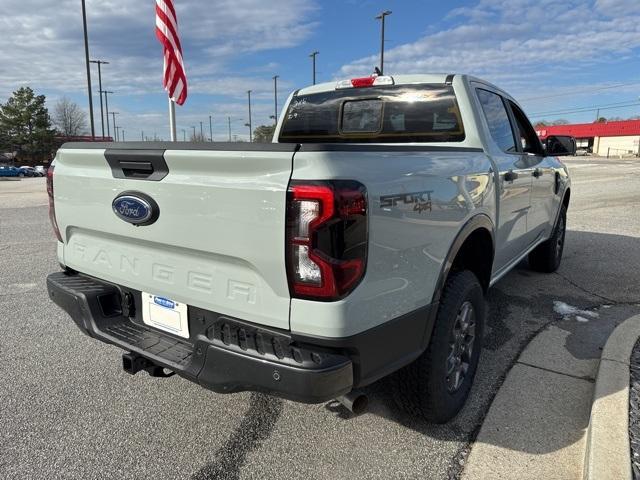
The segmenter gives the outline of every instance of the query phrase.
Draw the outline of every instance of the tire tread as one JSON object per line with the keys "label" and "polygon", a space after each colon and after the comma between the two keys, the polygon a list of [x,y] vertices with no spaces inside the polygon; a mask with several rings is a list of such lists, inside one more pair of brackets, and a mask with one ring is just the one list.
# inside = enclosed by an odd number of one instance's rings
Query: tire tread
{"label": "tire tread", "polygon": [[[416,361],[397,372],[394,376],[394,399],[399,408],[411,415],[436,423],[443,423],[447,421],[457,413],[459,407],[443,411],[444,407],[440,401],[443,393],[434,390],[433,384],[428,377],[433,370],[434,354],[439,342],[445,341],[449,338],[450,318],[456,315],[460,298],[468,297],[470,292],[477,290],[482,294],[482,288],[475,274],[467,270],[452,273],[446,283],[442,294],[434,328],[428,348]],[[484,300],[482,296],[482,308],[476,312],[476,335],[482,335],[482,325],[484,318]],[[471,385],[460,387],[465,390],[462,395],[462,406]],[[472,367],[471,379],[475,373],[478,353],[475,353],[476,359],[476,365]]]}

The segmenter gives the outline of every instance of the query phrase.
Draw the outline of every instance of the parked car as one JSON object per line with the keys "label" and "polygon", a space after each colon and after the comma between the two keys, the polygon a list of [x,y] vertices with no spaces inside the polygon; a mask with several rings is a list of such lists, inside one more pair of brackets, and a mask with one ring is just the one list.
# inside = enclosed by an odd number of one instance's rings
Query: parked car
{"label": "parked car", "polygon": [[35,168],[35,170],[41,177],[46,176],[47,170],[43,165],[37,165],[33,168]]}
{"label": "parked car", "polygon": [[16,167],[10,166],[0,166],[0,177],[24,177],[25,175],[24,171]]}
{"label": "parked car", "polygon": [[24,173],[26,177],[37,177],[41,176],[33,167],[27,166],[22,166],[18,168]]}
{"label": "parked car", "polygon": [[52,226],[58,241],[57,258],[64,270],[47,276],[48,295],[90,337],[125,349],[121,364],[130,375],[144,370],[157,377],[175,373],[221,394],[254,389],[302,402],[317,403],[336,398],[355,412],[366,402],[360,388],[395,372],[393,391],[399,406],[432,422],[445,422],[457,414],[469,394],[482,348],[486,290],[527,257],[531,269],[553,273],[561,263],[571,182],[566,168],[557,156],[575,152],[575,142],[549,138],[547,152],[517,101],[499,87],[467,75],[367,76],[311,86],[292,93],[278,122],[272,143],[68,143],[59,149],[47,178]]}

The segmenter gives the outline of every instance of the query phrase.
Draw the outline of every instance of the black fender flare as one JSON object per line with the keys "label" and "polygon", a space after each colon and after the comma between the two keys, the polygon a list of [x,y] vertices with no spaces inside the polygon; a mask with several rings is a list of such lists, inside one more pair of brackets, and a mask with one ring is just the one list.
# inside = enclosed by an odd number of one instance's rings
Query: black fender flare
{"label": "black fender flare", "polygon": [[[552,227],[555,229],[556,224],[557,225],[563,205],[565,204],[565,200],[568,194],[570,199],[571,191],[571,186],[569,185],[565,185],[564,189],[563,189],[559,204],[555,216],[554,222]],[[568,210],[568,206],[567,204],[567,208]]]}
{"label": "black fender flare", "polygon": [[439,301],[446,281],[454,261],[462,246],[469,236],[475,231],[481,228],[486,230],[490,233],[493,246],[493,253],[495,259],[495,227],[488,215],[482,213],[476,215],[467,221],[461,228],[456,235],[442,264],[440,272],[434,291],[432,299],[432,304],[436,305]]}

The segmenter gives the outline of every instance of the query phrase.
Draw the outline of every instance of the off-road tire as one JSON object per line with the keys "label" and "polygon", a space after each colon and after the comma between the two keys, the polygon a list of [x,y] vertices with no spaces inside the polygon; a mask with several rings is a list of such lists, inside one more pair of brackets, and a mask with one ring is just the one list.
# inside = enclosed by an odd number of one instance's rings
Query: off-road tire
{"label": "off-road tire", "polygon": [[547,273],[551,273],[556,271],[560,265],[564,248],[566,228],[566,221],[567,209],[563,204],[551,237],[547,240],[539,245],[530,253],[528,258],[530,268],[535,271]]}
{"label": "off-road tire", "polygon": [[[481,349],[485,311],[485,302],[483,290],[475,274],[466,270],[452,273],[446,282],[440,301],[435,324],[428,348],[416,361],[397,372],[392,377],[394,399],[399,408],[412,415],[434,423],[445,423],[455,416],[463,406],[468,396],[475,374]],[[460,310],[465,302],[470,302],[475,312],[475,337],[468,369],[460,387],[454,392],[449,391],[447,384],[447,358],[450,352],[450,337]]]}

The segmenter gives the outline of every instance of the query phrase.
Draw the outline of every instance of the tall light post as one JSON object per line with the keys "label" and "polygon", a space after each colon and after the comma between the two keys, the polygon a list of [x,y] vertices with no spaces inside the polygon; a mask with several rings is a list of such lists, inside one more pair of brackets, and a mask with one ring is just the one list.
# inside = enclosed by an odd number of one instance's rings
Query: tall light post
{"label": "tall light post", "polygon": [[[109,64],[109,62],[100,60],[90,60],[90,62],[98,65],[99,86],[100,98],[101,123],[101,133],[104,140],[104,132],[105,134],[104,125],[104,119],[103,106],[102,95],[101,70],[101,64]],[[108,113],[107,116],[108,118]]]}
{"label": "tall light post", "polygon": [[209,119],[210,135],[210,141],[213,142],[213,138],[212,121],[212,117],[213,116],[209,115]]}
{"label": "tall light post", "polygon": [[384,58],[385,36],[385,17],[393,13],[389,10],[385,10],[374,18],[381,21],[381,40],[380,63],[380,74],[384,74]]}
{"label": "tall light post", "polygon": [[125,140],[125,130],[123,129],[121,129],[121,138],[124,143]]}
{"label": "tall light post", "polygon": [[183,135],[183,141],[186,142],[186,131],[183,127],[182,131]]}
{"label": "tall light post", "polygon": [[89,54],[88,37],[87,28],[86,11],[85,0],[81,0],[83,27],[84,37],[85,57],[87,80],[88,93],[89,107],[90,119],[91,133],[92,139],[96,140],[95,139],[95,130],[93,114],[93,104],[92,97],[91,78],[90,69]]}
{"label": "tall light post", "polygon": [[191,126],[191,127],[193,130],[193,141],[197,140],[196,139],[196,128],[195,126]]}
{"label": "tall light post", "polygon": [[107,126],[107,136],[110,137],[109,115],[108,102],[108,94],[112,94],[115,92],[111,91],[107,91],[105,90],[100,92],[102,93],[100,94],[104,93],[105,101],[106,118]]}
{"label": "tall light post", "polygon": [[312,59],[312,73],[313,85],[317,84],[316,83],[316,56],[321,52],[317,51],[314,51],[309,55]]}
{"label": "tall light post", "polygon": [[116,126],[114,128],[116,135],[116,140],[118,143],[119,139],[119,129],[122,127]]}
{"label": "tall light post", "polygon": [[118,112],[112,111],[111,114],[112,114],[113,122],[113,129],[115,136],[115,140],[118,141],[118,134],[116,124],[115,115],[117,115],[120,113]]}
{"label": "tall light post", "polygon": [[231,142],[231,118],[232,117],[228,116],[228,141]]}
{"label": "tall light post", "polygon": [[273,78],[274,82],[274,118],[276,125],[278,121],[278,106],[277,85],[277,80],[279,77],[279,75],[275,75]]}
{"label": "tall light post", "polygon": [[252,122],[251,101],[251,90],[247,90],[248,98],[248,109],[249,119],[248,124],[244,124],[249,127],[249,141],[252,142]]}

